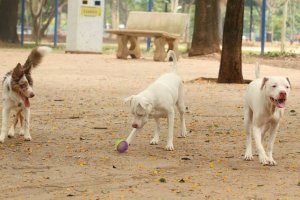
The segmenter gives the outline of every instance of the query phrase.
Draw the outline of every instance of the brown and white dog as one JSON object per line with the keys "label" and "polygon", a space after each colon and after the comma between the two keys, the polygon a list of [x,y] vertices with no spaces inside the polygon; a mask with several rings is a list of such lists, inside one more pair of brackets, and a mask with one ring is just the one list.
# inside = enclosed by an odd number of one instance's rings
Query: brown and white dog
{"label": "brown and white dog", "polygon": [[[35,96],[33,89],[33,80],[31,74],[31,70],[36,67],[41,63],[42,59],[47,53],[51,52],[51,48],[42,46],[33,49],[27,59],[23,67],[19,62],[14,69],[6,74],[3,81],[3,87],[2,96],[3,100],[2,119],[2,127],[0,137],[0,142],[3,143],[7,135],[10,137],[14,136],[16,126],[19,120],[21,125],[20,135],[24,135],[24,139],[27,141],[31,141],[31,137],[29,129],[30,121],[30,103],[29,99]],[[16,111],[14,122],[8,132],[8,124],[10,112],[12,110]]]}

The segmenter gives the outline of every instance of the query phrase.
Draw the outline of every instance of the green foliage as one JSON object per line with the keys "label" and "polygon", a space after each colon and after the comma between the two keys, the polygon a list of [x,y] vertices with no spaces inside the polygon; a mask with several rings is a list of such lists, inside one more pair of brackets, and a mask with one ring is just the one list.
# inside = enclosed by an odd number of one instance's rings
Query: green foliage
{"label": "green foliage", "polygon": [[[127,17],[129,12],[132,11],[147,11],[148,9],[148,0],[120,0],[119,2],[120,16],[119,18],[120,22],[118,23],[122,24],[126,24]],[[166,0],[154,0],[153,3],[153,7],[152,11],[159,12],[164,12],[165,8],[165,4]],[[106,18],[106,22],[111,24],[111,8],[112,0],[106,0],[105,3]]]}
{"label": "green foliage", "polygon": [[[274,35],[272,40],[279,41],[281,37],[282,22],[283,14],[283,0],[267,0],[266,24],[266,32]],[[294,0],[290,0],[289,3],[288,13],[287,30],[286,37],[289,41],[295,34],[300,34],[300,5],[299,1]],[[253,29],[252,29],[255,33],[256,37],[260,37],[261,15],[261,1],[254,1],[253,8]],[[249,36],[250,26],[250,0],[246,0],[245,4],[244,23],[244,35]],[[293,16],[295,17],[294,29],[293,26]]]}

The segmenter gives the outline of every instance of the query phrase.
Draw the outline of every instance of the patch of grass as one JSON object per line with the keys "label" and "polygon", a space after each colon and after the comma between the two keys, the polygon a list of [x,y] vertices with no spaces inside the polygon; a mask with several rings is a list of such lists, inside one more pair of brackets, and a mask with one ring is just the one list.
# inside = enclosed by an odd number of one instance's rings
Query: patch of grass
{"label": "patch of grass", "polygon": [[268,52],[263,56],[272,57],[270,58],[279,57],[296,57],[296,53],[292,51],[287,52],[283,51],[285,52]]}
{"label": "patch of grass", "polygon": [[53,48],[53,43],[44,43],[37,45],[34,43],[25,43],[23,47],[18,43],[17,44],[5,43],[1,42],[3,43],[0,43],[0,48],[13,49],[18,49],[26,51],[30,51],[32,49],[37,46],[47,46],[51,47],[54,52],[64,53],[65,49],[65,45],[64,44],[60,44],[56,47],[58,48]]}
{"label": "patch of grass", "polygon": [[258,57],[271,58],[280,58],[291,57],[295,57],[298,55],[293,51],[286,51],[282,52],[278,51],[274,51],[270,52],[272,51],[266,52],[262,57],[259,52],[247,51],[243,51],[243,55],[252,57],[256,57],[260,56]]}
{"label": "patch of grass", "polygon": [[[117,43],[104,43],[103,46],[103,53],[106,54],[115,54],[117,50],[118,46]],[[153,54],[155,47],[153,42],[151,42],[150,50],[148,52],[147,47],[147,46],[146,42],[140,42],[140,47],[141,51],[143,54],[147,54],[148,53]],[[178,51],[183,54],[187,52],[188,50],[188,45],[185,43],[180,43],[178,46]],[[167,48],[167,45],[166,46]]]}
{"label": "patch of grass", "polygon": [[[18,43],[16,44],[4,43],[0,43],[0,47],[2,48],[17,49],[30,50],[35,47],[38,46],[48,46],[54,49],[53,50],[53,51],[59,53],[64,53],[66,48],[66,44],[64,43],[58,44],[57,48],[53,48],[53,43],[42,43],[38,45],[32,42],[28,43],[25,43],[23,47]],[[118,44],[116,43],[103,43],[103,47],[102,45],[103,50],[102,54],[115,54],[117,50],[118,46]],[[148,53],[151,57],[153,55],[155,47],[153,42],[151,42],[150,50],[148,52],[146,42],[141,42],[140,45],[141,53],[147,55]],[[183,54],[187,52],[188,46],[186,43],[181,43],[178,45],[178,49],[181,54]],[[167,49],[167,44],[166,47]]]}

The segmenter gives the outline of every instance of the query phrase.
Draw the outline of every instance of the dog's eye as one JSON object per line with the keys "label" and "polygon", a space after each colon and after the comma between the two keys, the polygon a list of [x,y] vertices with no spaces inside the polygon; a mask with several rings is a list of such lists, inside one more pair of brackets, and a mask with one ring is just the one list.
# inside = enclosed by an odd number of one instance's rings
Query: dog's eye
{"label": "dog's eye", "polygon": [[276,85],[271,86],[274,88],[275,88],[278,86]]}
{"label": "dog's eye", "polygon": [[287,89],[289,89],[289,86],[286,86]]}
{"label": "dog's eye", "polygon": [[27,88],[28,84],[26,83],[24,83],[19,85],[21,86],[19,87],[23,88]]}

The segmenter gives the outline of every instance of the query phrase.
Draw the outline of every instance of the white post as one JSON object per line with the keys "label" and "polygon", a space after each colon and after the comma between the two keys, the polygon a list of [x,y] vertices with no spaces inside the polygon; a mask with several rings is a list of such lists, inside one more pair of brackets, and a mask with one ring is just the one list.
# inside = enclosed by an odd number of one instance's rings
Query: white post
{"label": "white post", "polygon": [[66,52],[75,53],[102,53],[102,49],[104,26],[104,0],[68,0],[68,19]]}

